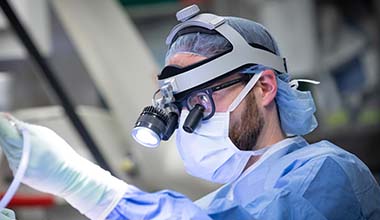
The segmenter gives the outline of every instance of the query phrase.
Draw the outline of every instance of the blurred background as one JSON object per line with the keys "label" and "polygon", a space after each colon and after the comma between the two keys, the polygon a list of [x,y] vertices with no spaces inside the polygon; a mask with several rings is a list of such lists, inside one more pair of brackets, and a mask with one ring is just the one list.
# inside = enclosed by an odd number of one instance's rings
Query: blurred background
{"label": "blurred background", "polygon": [[[152,94],[156,90],[155,75],[163,67],[166,48],[165,39],[171,28],[176,24],[175,13],[183,7],[194,3],[198,4],[203,12],[213,12],[221,15],[240,16],[260,22],[266,26],[278,42],[282,55],[287,58],[289,71],[293,78],[315,79],[321,82],[319,86],[301,85],[301,89],[312,90],[316,101],[319,127],[306,138],[311,142],[327,139],[356,155],[365,162],[378,179],[380,172],[380,104],[379,94],[380,28],[380,2],[372,0],[213,0],[14,0],[8,1],[27,32],[26,36],[14,31],[14,22],[0,9],[0,111],[10,112],[22,120],[51,127],[82,155],[110,170],[118,177],[147,191],[154,191],[167,188],[179,191],[193,199],[197,199],[217,186],[191,177],[186,174],[173,141],[162,143],[158,149],[147,149],[135,143],[129,135],[133,125],[143,107],[150,104]],[[9,207],[16,211],[18,220],[87,219],[59,198],[37,192],[23,185]],[[0,193],[4,193],[13,178],[0,151]],[[82,130],[75,125],[78,119],[84,123]]]}

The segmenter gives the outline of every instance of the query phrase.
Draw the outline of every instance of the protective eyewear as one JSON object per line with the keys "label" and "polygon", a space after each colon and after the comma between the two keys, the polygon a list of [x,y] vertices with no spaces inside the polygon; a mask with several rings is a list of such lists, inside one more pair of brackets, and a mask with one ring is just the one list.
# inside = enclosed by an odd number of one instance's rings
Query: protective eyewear
{"label": "protective eyewear", "polygon": [[215,111],[215,103],[213,97],[213,93],[227,88],[242,82],[248,82],[251,77],[248,75],[242,75],[241,77],[225,82],[219,84],[208,88],[193,91],[184,97],[174,103],[178,106],[179,109],[186,108],[190,112],[198,105],[203,106],[202,116],[202,120],[208,120],[214,115]]}

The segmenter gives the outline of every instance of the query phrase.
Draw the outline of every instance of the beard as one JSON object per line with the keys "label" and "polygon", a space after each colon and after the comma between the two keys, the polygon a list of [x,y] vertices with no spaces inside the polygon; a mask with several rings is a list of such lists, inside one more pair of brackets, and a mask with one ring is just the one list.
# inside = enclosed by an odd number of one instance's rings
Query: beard
{"label": "beard", "polygon": [[259,111],[254,92],[251,91],[246,98],[246,110],[240,115],[240,119],[234,124],[230,126],[229,136],[231,140],[235,145],[237,147],[241,150],[247,151],[252,150],[256,146],[257,140],[263,128],[264,124],[264,119],[261,112]]}

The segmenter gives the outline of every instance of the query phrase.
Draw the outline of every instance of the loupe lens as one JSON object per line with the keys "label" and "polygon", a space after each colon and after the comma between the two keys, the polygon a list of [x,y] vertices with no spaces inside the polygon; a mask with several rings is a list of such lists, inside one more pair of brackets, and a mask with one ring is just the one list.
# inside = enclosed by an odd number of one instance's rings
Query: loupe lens
{"label": "loupe lens", "polygon": [[203,117],[204,113],[205,107],[199,104],[196,104],[192,110],[189,113],[184,123],[183,128],[186,132],[191,133],[193,133],[195,129],[196,129]]}
{"label": "loupe lens", "polygon": [[209,96],[206,92],[202,91],[203,92],[197,92],[191,95],[187,100],[187,104],[188,108],[190,111],[195,108],[195,107],[197,104],[203,106],[204,108],[203,113],[203,117],[201,118],[207,118],[213,113],[214,109],[213,101],[211,99],[210,94]]}

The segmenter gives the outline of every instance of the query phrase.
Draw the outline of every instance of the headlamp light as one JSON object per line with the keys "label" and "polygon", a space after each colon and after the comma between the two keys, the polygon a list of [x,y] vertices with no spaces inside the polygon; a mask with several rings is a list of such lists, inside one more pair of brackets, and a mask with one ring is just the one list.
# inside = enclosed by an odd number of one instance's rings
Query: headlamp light
{"label": "headlamp light", "polygon": [[151,106],[149,106],[144,108],[137,121],[133,130],[132,131],[132,135],[136,141],[143,145],[147,147],[156,147],[159,145],[160,141],[163,137],[163,134],[165,131],[168,120],[168,117],[165,112],[158,108]]}
{"label": "headlamp light", "polygon": [[150,106],[145,107],[135,124],[135,126],[132,131],[132,135],[135,140],[139,143],[147,147],[153,148],[159,146],[161,140],[168,140],[174,131],[178,126],[178,113],[174,112],[175,111],[170,112],[166,112],[158,107]]}

